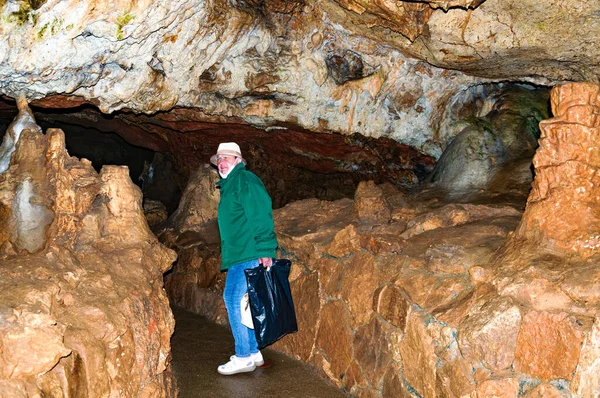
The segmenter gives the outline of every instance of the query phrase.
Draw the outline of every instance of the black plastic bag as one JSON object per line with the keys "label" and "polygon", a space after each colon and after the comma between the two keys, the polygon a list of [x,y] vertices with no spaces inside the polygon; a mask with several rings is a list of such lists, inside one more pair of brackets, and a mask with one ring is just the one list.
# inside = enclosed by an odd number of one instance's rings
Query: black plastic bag
{"label": "black plastic bag", "polygon": [[297,322],[288,278],[290,273],[291,261],[286,259],[275,260],[270,270],[262,266],[245,270],[250,305],[253,321],[255,334],[259,350],[275,342],[290,333],[297,332]]}

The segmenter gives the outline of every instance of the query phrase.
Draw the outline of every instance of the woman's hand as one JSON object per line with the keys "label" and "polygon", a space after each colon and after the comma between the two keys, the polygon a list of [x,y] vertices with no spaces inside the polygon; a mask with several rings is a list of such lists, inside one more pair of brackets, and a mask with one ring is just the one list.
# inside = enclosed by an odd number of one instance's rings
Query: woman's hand
{"label": "woman's hand", "polygon": [[273,264],[273,259],[269,257],[267,258],[259,258],[258,260],[259,264],[262,264],[265,268],[269,269]]}

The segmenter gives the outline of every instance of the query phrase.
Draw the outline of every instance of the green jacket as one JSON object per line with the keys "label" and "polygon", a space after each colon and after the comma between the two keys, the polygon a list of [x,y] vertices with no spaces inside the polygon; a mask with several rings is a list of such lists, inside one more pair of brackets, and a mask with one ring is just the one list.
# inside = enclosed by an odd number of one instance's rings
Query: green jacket
{"label": "green jacket", "polygon": [[222,265],[220,270],[225,270],[233,265],[256,259],[276,256],[277,241],[275,233],[272,212],[272,202],[261,180],[256,175],[245,168],[244,164],[240,163],[234,167],[226,179],[222,179],[216,183],[220,190],[220,201],[218,209],[218,222],[221,239]]}

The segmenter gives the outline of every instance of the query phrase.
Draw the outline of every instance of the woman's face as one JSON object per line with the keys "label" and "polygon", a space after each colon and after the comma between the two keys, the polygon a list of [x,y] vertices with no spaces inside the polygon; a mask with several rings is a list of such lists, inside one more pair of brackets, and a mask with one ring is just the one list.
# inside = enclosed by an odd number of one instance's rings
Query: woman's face
{"label": "woman's face", "polygon": [[230,155],[217,155],[217,167],[220,174],[222,178],[226,178],[227,176],[235,166],[241,162],[241,159],[238,157]]}

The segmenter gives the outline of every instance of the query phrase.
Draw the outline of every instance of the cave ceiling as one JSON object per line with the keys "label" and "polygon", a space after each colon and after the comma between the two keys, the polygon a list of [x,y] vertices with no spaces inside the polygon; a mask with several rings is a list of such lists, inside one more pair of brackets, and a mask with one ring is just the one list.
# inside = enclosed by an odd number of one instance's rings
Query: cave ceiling
{"label": "cave ceiling", "polygon": [[8,115],[15,110],[13,99],[24,95],[35,109],[45,109],[35,115],[49,122],[88,126],[103,131],[116,131],[130,143],[170,154],[183,170],[206,161],[218,142],[229,139],[241,141],[244,150],[280,155],[276,162],[292,162],[305,169],[337,171],[360,168],[360,164],[370,164],[369,172],[386,167],[381,150],[363,151],[370,139],[381,138],[395,156],[407,147],[407,164],[425,170],[440,156],[452,133],[443,131],[456,98],[477,85],[505,82],[550,86],[567,81],[598,81],[600,74],[600,3],[596,0],[493,0],[367,1],[196,0],[188,1],[26,1],[0,0],[0,94],[4,99],[0,110]]}

